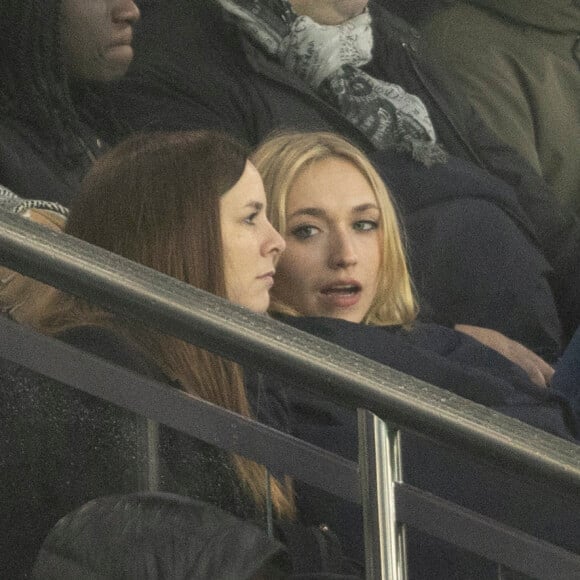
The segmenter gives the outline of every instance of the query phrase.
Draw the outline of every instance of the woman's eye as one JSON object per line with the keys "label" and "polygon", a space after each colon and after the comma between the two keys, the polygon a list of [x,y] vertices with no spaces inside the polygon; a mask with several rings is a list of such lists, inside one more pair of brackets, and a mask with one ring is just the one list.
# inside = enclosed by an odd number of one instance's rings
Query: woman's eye
{"label": "woman's eye", "polygon": [[257,211],[255,211],[245,218],[244,219],[244,223],[246,223],[250,225],[254,225],[255,221],[255,220],[259,214],[259,212]]}
{"label": "woman's eye", "polygon": [[367,231],[376,230],[378,227],[378,222],[371,220],[361,220],[354,223],[354,229],[358,231]]}
{"label": "woman's eye", "polygon": [[304,226],[299,226],[292,229],[291,232],[294,237],[301,239],[306,239],[315,236],[319,229],[314,226],[306,225],[302,225]]}

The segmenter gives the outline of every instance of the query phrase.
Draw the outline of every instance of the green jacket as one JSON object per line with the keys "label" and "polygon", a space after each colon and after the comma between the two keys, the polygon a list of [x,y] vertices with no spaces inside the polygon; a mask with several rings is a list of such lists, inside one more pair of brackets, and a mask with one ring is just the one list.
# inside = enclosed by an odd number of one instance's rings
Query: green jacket
{"label": "green jacket", "polygon": [[431,50],[431,57],[444,67],[498,136],[521,152],[545,178],[559,198],[580,213],[580,0],[460,0],[453,5],[440,10],[421,27]]}

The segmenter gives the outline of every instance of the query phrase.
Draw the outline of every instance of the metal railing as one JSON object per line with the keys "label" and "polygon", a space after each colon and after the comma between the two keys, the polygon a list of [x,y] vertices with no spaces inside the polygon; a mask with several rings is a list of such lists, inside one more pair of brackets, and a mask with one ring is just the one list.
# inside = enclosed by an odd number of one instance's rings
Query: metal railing
{"label": "metal railing", "polygon": [[[0,213],[0,264],[87,299],[120,315],[140,320],[164,332],[241,363],[287,377],[312,392],[344,406],[368,410],[389,422],[388,434],[401,429],[417,432],[504,469],[508,465],[512,474],[552,488],[572,498],[580,497],[580,447],[520,422],[264,316],[258,316],[224,300],[61,233],[53,232],[10,214]],[[393,531],[403,522],[427,530],[430,526],[424,510],[471,527],[487,539],[484,548],[454,532],[429,531],[537,578],[580,577],[580,556],[539,540],[411,488],[387,470],[388,494],[394,501],[391,514],[373,520],[376,496],[384,491],[385,462],[371,450],[383,448],[385,442],[380,424],[373,419],[368,438],[362,437],[361,471],[369,535],[376,538],[386,526]],[[351,499],[357,476],[352,463],[239,417],[233,425],[261,434],[247,439],[253,443],[241,450],[238,437],[219,436],[220,444],[226,449],[246,455],[269,466]],[[156,401],[163,400],[165,405],[141,406],[129,395],[115,403],[198,437],[186,428],[184,413],[198,413],[198,417],[210,411],[197,401],[184,405],[181,397],[170,389],[150,385]],[[386,548],[376,551],[370,545],[366,573],[373,578],[403,578],[405,566],[395,565],[389,573],[384,567]],[[14,327],[3,336],[0,355],[25,364],[11,337],[18,336]],[[291,454],[277,454],[270,451],[279,443],[304,452],[305,461],[285,461]],[[81,389],[83,380],[70,368],[56,379]],[[320,463],[307,463],[308,457],[325,457],[332,477],[317,479]],[[21,330],[21,344],[38,339],[55,348],[56,341]],[[397,554],[404,556],[402,534],[387,534]],[[517,556],[517,550],[531,548],[548,563],[544,566],[533,558]],[[93,393],[109,401],[105,379],[93,387]],[[64,356],[47,374],[59,374],[66,366]],[[339,472],[344,472],[344,486],[331,483]],[[173,412],[159,417],[154,407],[171,408]],[[267,432],[267,445],[258,443]],[[141,379],[138,388],[145,388],[148,382]],[[556,577],[553,570],[561,570],[562,575]],[[410,509],[411,503],[423,509]],[[223,433],[229,428],[222,421]],[[396,468],[396,460],[387,462]]]}

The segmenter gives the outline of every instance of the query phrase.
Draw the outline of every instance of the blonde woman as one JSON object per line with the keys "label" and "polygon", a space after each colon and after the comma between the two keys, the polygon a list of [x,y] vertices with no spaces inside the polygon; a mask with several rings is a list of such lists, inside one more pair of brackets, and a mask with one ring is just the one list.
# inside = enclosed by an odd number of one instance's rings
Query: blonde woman
{"label": "blonde woman", "polygon": [[[409,271],[396,209],[390,195],[381,178],[363,153],[343,138],[330,133],[285,133],[268,140],[253,156],[263,177],[270,200],[270,218],[274,226],[285,236],[288,247],[280,266],[273,295],[272,309],[286,312],[293,309],[303,315],[325,315],[373,325],[409,325],[417,318],[418,308]],[[341,260],[342,256],[332,255],[317,242],[323,241],[330,245],[328,249],[339,250],[343,239],[335,222],[342,219],[344,228],[352,213],[353,220],[350,229],[353,243],[370,240],[370,247],[361,248],[360,259],[354,269],[372,269],[371,275],[376,277],[376,284],[362,288],[351,287],[351,298],[357,306],[331,309],[331,298],[343,297],[342,303],[347,304],[346,291],[327,293],[308,292],[301,284],[310,271],[313,275],[322,272],[329,260]],[[522,367],[537,385],[546,385],[554,370],[538,356],[520,344],[492,330],[458,323],[455,328],[472,336]],[[293,225],[306,223],[298,205],[303,204],[303,210],[317,201],[319,195],[325,207],[311,208],[328,214],[328,228],[319,236],[295,235]],[[353,271],[353,267],[332,267],[325,278],[338,280]],[[369,215],[374,218],[364,224],[364,212],[356,215],[355,208],[364,205],[376,207]],[[304,266],[304,272],[297,272],[284,266],[291,263]],[[318,249],[318,263],[312,263],[313,247]],[[288,217],[295,210],[297,214],[293,224]],[[368,235],[355,229],[372,228]],[[368,263],[371,255],[377,258],[373,264]],[[374,219],[376,227],[369,225]]]}
{"label": "blonde woman", "polygon": [[[396,213],[390,195],[363,154],[344,139],[328,133],[287,133],[274,136],[260,146],[251,158],[263,177],[271,221],[284,237],[287,247],[278,264],[272,295],[271,312],[285,322],[447,390],[570,439],[578,432],[566,400],[550,390],[535,386],[522,369],[497,352],[455,329],[417,321],[417,309]],[[527,497],[520,494],[488,494],[485,487],[492,476],[486,469],[473,464],[467,457],[409,433],[403,433],[403,463],[407,482],[484,513],[518,525],[536,527],[538,534],[578,550],[580,522],[568,513],[551,514],[549,506],[538,505],[531,515]],[[277,387],[289,406],[291,428],[294,434],[355,460],[357,455],[356,415],[350,410],[301,392],[281,382]],[[495,578],[498,573],[490,563],[408,529],[410,579]],[[316,521],[328,521],[342,536],[352,558],[363,558],[361,514],[359,505],[335,502],[315,490],[298,486],[298,509]],[[555,516],[562,528],[556,533],[535,523],[536,508],[552,522]]]}

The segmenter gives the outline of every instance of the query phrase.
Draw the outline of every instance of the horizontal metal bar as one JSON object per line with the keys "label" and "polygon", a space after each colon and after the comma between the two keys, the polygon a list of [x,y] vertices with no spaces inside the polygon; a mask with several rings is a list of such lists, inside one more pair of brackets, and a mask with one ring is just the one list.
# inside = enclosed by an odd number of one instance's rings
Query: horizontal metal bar
{"label": "horizontal metal bar", "polygon": [[514,471],[576,493],[580,492],[580,447],[409,376],[266,317],[257,315],[217,297],[68,236],[50,231],[14,215],[2,213],[0,217],[0,262],[21,272],[75,294],[83,296],[106,308],[142,321],[175,336],[244,364],[258,365],[265,370],[296,380],[306,389],[352,408],[365,407],[398,427],[414,430],[498,464],[510,464]]}
{"label": "horizontal metal bar", "polygon": [[0,315],[0,357],[11,361],[66,385],[73,387],[223,449],[240,454],[268,467],[274,473],[287,474],[353,502],[360,502],[358,467],[355,463],[305,442],[202,400],[193,398],[174,388],[144,377],[50,337],[42,336]]}
{"label": "horizontal metal bar", "polygon": [[569,551],[529,535],[515,528],[503,524],[404,483],[395,483],[395,494],[399,521],[403,522],[438,538],[534,578],[545,580],[569,580],[573,578],[580,578],[580,556]]}

